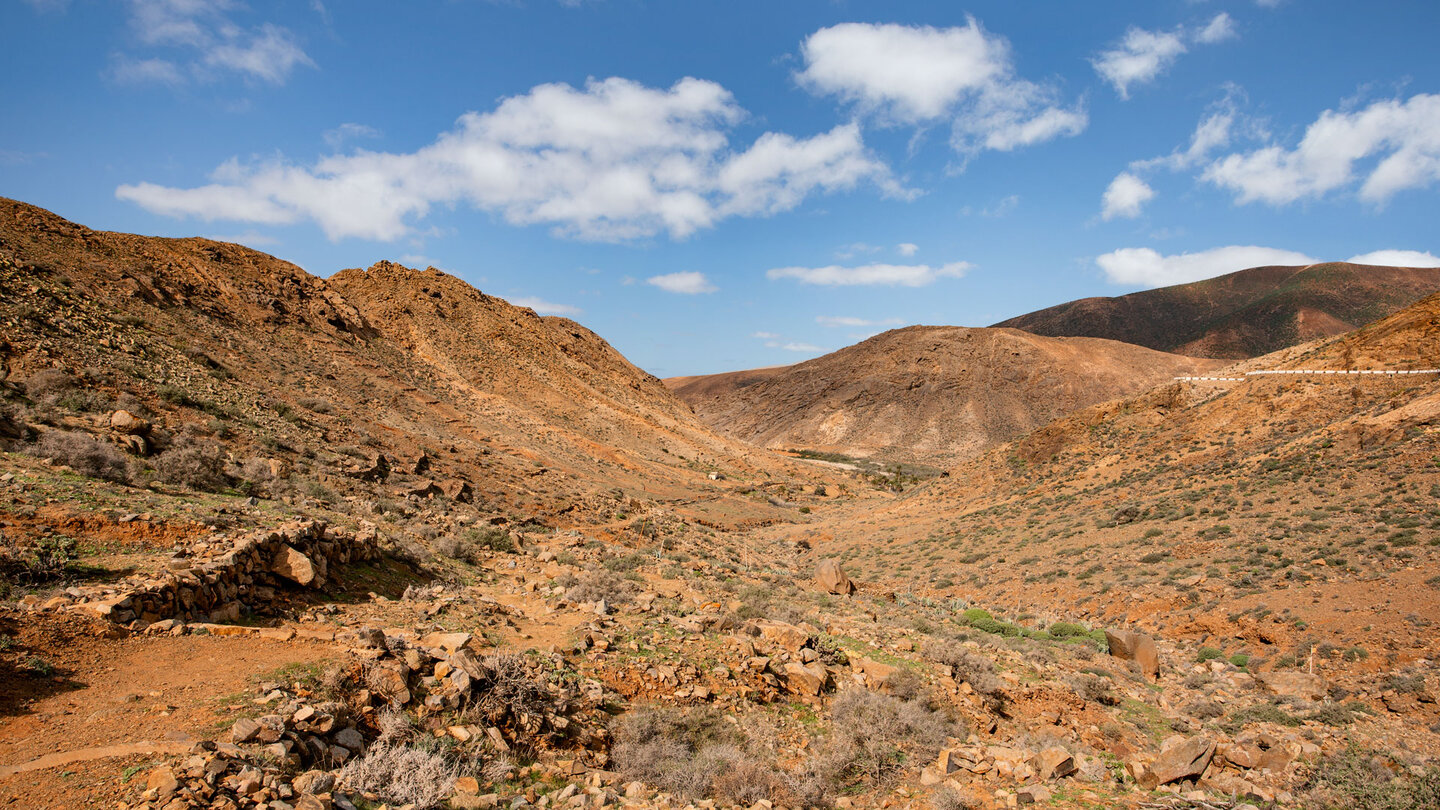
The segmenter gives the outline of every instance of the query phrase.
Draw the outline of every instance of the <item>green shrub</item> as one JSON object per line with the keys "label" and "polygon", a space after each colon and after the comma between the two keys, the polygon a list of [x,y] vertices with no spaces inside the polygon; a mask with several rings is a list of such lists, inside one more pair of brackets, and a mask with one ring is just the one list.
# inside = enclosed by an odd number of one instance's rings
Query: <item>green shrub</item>
{"label": "green shrub", "polygon": [[1230,663],[1235,666],[1243,668],[1247,666],[1250,660],[1250,655],[1243,653],[1236,653],[1229,658]]}
{"label": "green shrub", "polygon": [[1198,652],[1196,660],[1203,663],[1212,660],[1222,658],[1224,654],[1221,650],[1209,646],[1201,648]]}
{"label": "green shrub", "polygon": [[1090,632],[1077,623],[1067,622],[1055,622],[1047,628],[1050,635],[1056,638],[1066,638],[1088,636]]}
{"label": "green shrub", "polygon": [[968,622],[972,623],[977,620],[993,618],[991,613],[981,608],[969,608],[963,612],[963,618]]}

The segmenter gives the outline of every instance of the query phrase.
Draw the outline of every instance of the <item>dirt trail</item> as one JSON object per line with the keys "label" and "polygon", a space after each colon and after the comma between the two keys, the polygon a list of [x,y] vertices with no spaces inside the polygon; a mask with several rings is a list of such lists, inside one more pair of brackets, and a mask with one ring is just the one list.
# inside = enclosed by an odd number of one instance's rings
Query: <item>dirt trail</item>
{"label": "dirt trail", "polygon": [[220,729],[249,704],[255,679],[293,664],[307,664],[335,655],[334,646],[308,642],[274,642],[251,637],[142,637],[119,640],[75,638],[57,645],[45,656],[56,668],[57,689],[22,706],[7,705],[0,721],[0,782],[51,778],[33,771],[108,755],[125,756],[152,750],[161,754]]}

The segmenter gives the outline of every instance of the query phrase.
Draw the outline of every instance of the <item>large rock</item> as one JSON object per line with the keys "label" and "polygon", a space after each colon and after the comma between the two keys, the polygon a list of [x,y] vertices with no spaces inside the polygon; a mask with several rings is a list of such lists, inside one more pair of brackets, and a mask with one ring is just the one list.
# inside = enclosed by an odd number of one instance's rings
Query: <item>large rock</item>
{"label": "large rock", "polygon": [[815,577],[820,587],[830,593],[840,595],[850,595],[856,591],[856,587],[842,569],[838,561],[831,559],[826,559],[821,561],[817,567]]}
{"label": "large rock", "polygon": [[1039,775],[1042,781],[1067,777],[1078,770],[1073,758],[1065,749],[1057,746],[1052,746],[1041,751],[1032,758],[1031,765]]}
{"label": "large rock", "polygon": [[1137,778],[1142,788],[1153,789],[1161,785],[1189,778],[1199,777],[1209,764],[1216,750],[1216,743],[1212,740],[1198,735],[1167,749]]}
{"label": "large rock", "polygon": [[1277,671],[1261,674],[1259,679],[1266,689],[1279,696],[1300,698],[1308,700],[1320,700],[1328,694],[1328,685],[1323,677],[1315,674],[1297,671]]}
{"label": "large rock", "polygon": [[759,620],[755,622],[763,639],[779,645],[791,651],[797,651],[806,646],[809,641],[809,634],[800,628],[783,622],[768,620]]}
{"label": "large rock", "polygon": [[109,422],[110,428],[122,434],[133,435],[140,435],[148,433],[152,427],[148,421],[135,415],[128,410],[117,410],[110,415]]}
{"label": "large rock", "polygon": [[473,490],[469,483],[461,479],[447,479],[438,485],[446,498],[457,503],[470,503],[473,498]]}
{"label": "large rock", "polygon": [[890,681],[898,671],[898,667],[880,662],[864,657],[856,657],[851,659],[851,665],[854,670],[863,674],[866,680],[866,685],[875,690],[882,691],[887,689]]}
{"label": "large rock", "polygon": [[1158,679],[1160,671],[1158,652],[1154,640],[1147,635],[1132,631],[1107,631],[1105,632],[1111,656],[1124,660],[1136,662],[1143,674],[1153,680]]}
{"label": "large rock", "polygon": [[270,570],[276,574],[306,587],[312,585],[317,579],[316,567],[308,556],[287,544],[278,551],[270,566]]}
{"label": "large rock", "polygon": [[784,666],[785,684],[788,691],[794,694],[809,696],[817,696],[821,694],[828,682],[828,671],[820,664],[805,665],[794,661]]}

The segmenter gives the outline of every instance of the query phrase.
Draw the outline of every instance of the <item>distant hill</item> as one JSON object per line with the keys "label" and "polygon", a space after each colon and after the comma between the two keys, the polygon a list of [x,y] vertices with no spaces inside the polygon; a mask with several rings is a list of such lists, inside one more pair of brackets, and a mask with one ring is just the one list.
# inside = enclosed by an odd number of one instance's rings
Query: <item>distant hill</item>
{"label": "distant hill", "polygon": [[1200,373],[1218,366],[1219,362],[1173,355],[1114,341],[1085,338],[1046,338],[1011,329],[980,329],[945,326],[916,326],[890,331],[822,357],[788,367],[666,380],[668,385],[709,425],[735,438],[770,448],[803,448],[871,457],[942,464],[979,454],[990,447],[1075,410],[1105,400],[1134,394],[1179,375]]}
{"label": "distant hill", "polygon": [[996,324],[1046,336],[1079,336],[1105,338],[1191,356],[1230,359],[1252,358],[1317,338],[1331,337],[1385,317],[1440,290],[1440,268],[1379,267],[1338,262],[1299,267],[1281,266],[1256,267],[1194,283],[1149,290],[1111,298],[1085,298],[1016,317]]}

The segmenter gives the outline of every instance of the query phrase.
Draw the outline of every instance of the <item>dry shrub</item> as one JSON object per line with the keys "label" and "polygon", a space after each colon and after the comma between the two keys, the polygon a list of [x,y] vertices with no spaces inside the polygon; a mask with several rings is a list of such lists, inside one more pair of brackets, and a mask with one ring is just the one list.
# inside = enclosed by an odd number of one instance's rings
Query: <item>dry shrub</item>
{"label": "dry shrub", "polygon": [[1431,764],[1422,770],[1406,770],[1391,757],[1352,746],[1345,751],[1327,756],[1314,768],[1301,796],[1303,805],[1326,810],[1348,810],[1353,807],[1368,810],[1427,810],[1440,806],[1440,769]]}
{"label": "dry shrub", "polygon": [[934,810],[978,810],[979,805],[961,792],[949,786],[943,786],[931,795],[931,805]]}
{"label": "dry shrub", "polygon": [[620,604],[631,601],[636,586],[615,572],[602,568],[588,573],[566,592],[566,598],[571,601],[581,603],[603,601],[610,605]]}
{"label": "dry shrub", "polygon": [[52,458],[85,476],[117,482],[127,482],[131,473],[130,463],[123,453],[112,444],[97,440],[85,433],[53,430],[46,432],[30,450],[33,455]]}
{"label": "dry shrub", "polygon": [[33,400],[55,405],[60,399],[79,388],[80,383],[77,378],[60,369],[51,368],[37,372],[27,379],[24,384],[26,395]]}
{"label": "dry shrub", "polygon": [[1003,685],[995,673],[993,662],[989,658],[970,651],[957,641],[936,641],[926,646],[925,654],[934,661],[952,667],[954,680],[967,682],[978,693],[987,697],[998,697],[1001,693]]}
{"label": "dry shrub", "polygon": [[384,801],[398,805],[410,805],[419,810],[437,807],[449,796],[458,773],[458,766],[441,754],[408,745],[393,745],[376,742],[364,755],[348,761],[340,772],[340,779],[352,790],[376,794]]}
{"label": "dry shrub", "polygon": [[834,700],[831,709],[831,734],[821,754],[821,766],[841,782],[850,783],[865,781],[875,785],[884,784],[906,762],[928,760],[936,755],[947,736],[962,736],[956,722],[917,701],[908,701],[858,688],[842,691]]}
{"label": "dry shrub", "polygon": [[814,805],[819,792],[808,788],[803,775],[786,774],[772,762],[748,752],[769,750],[762,740],[752,739],[714,709],[687,710],[664,707],[644,707],[627,714],[616,727],[613,754],[618,767],[627,778],[652,784],[667,792],[689,800],[709,795],[731,805],[750,806],[762,799],[793,806]]}
{"label": "dry shrub", "polygon": [[1113,684],[1110,678],[1086,672],[1082,672],[1069,679],[1068,683],[1078,696],[1088,701],[1093,701],[1109,706],[1120,704],[1120,699],[1113,690]]}
{"label": "dry shrub", "polygon": [[154,459],[154,466],[158,477],[165,482],[184,486],[199,491],[217,492],[226,488],[230,483],[225,471],[225,458],[222,446],[217,442],[199,439],[189,436],[181,436],[174,441],[169,448]]}

